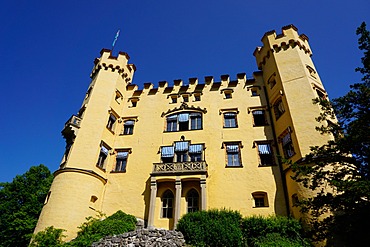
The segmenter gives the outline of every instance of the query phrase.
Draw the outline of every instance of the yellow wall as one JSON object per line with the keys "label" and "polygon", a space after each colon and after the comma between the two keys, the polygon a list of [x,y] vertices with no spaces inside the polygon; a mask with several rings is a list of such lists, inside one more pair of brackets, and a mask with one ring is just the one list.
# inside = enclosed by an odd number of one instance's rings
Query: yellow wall
{"label": "yellow wall", "polygon": [[[148,83],[141,89],[131,83],[136,66],[128,64],[128,54],[120,53],[118,57],[110,57],[110,50],[103,50],[100,58],[96,60],[92,75],[91,92],[82,105],[85,109],[82,120],[68,158],[57,172],[51,190],[51,195],[42,212],[35,233],[50,225],[68,230],[68,240],[76,235],[76,227],[83,222],[85,217],[94,214],[94,210],[101,211],[109,215],[119,210],[147,220],[149,216],[151,186],[151,177],[156,178],[157,189],[154,210],[154,226],[164,228],[173,228],[176,219],[161,219],[161,197],[166,188],[176,193],[175,184],[176,179],[181,181],[180,215],[187,213],[186,194],[192,187],[201,195],[200,181],[202,177],[200,173],[163,175],[152,174],[153,163],[161,163],[160,147],[171,145],[182,138],[194,144],[204,144],[205,160],[208,166],[206,180],[206,193],[207,208],[226,208],[240,211],[244,215],[286,215],[292,211],[287,212],[285,190],[289,191],[287,200],[300,189],[289,179],[286,187],[284,182],[289,175],[282,171],[279,165],[260,167],[258,150],[255,141],[271,141],[274,155],[282,153],[281,144],[275,142],[283,131],[290,125],[296,154],[292,158],[295,162],[308,152],[309,146],[322,144],[327,138],[316,134],[314,117],[318,116],[319,108],[311,103],[316,96],[313,84],[323,87],[319,77],[313,78],[307,71],[306,65],[315,68],[310,58],[311,53],[307,40],[298,34],[293,26],[283,28],[283,35],[277,36],[275,32],[266,33],[262,39],[263,47],[256,50],[255,55],[260,72],[254,73],[254,78],[246,79],[245,75],[229,76],[198,83],[198,79],[187,82],[177,81],[174,86],[161,82],[157,88]],[[165,132],[167,112],[179,113],[185,111],[202,112],[203,129],[172,132]],[[223,142],[240,142],[242,167],[226,167],[226,152]],[[116,150],[130,150],[126,172],[111,172],[115,166]],[[269,118],[267,111],[278,96],[282,98],[286,111],[278,121]],[[267,126],[253,127],[253,114],[249,111],[255,107],[261,107],[266,110]],[[237,111],[238,128],[223,128],[223,112],[232,109]],[[96,166],[102,141],[110,150],[103,170]],[[268,207],[255,207],[252,195],[255,191],[267,193]],[[135,120],[133,135],[122,135],[124,120]],[[112,132],[106,127],[111,111],[118,119]],[[268,79],[274,72],[277,84],[271,91],[268,85]],[[182,109],[184,92],[190,97],[184,109]],[[194,101],[194,92],[201,92],[201,101]],[[225,90],[233,91],[231,99],[225,99]],[[173,104],[170,98],[174,95],[178,96],[178,102]],[[252,96],[251,89],[257,89],[258,96]],[[94,194],[98,199],[95,203],[89,202]],[[122,94],[122,98],[116,99],[117,91]],[[137,101],[137,107],[132,107],[132,100]],[[64,216],[72,214],[72,219]]]}

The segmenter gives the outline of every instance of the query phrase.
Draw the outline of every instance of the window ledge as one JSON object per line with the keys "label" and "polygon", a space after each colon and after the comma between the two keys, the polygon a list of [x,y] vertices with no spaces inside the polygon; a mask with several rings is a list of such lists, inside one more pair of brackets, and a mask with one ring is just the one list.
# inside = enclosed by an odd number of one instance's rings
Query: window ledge
{"label": "window ledge", "polygon": [[225,165],[225,168],[243,168],[243,165],[242,164],[238,166],[231,166]]}
{"label": "window ledge", "polygon": [[192,131],[203,130],[203,128],[199,128],[201,129],[196,129],[184,130],[172,131],[168,131],[164,130],[163,133],[174,133],[179,132]]}
{"label": "window ledge", "polygon": [[126,170],[122,171],[112,171],[109,173],[126,173]]}

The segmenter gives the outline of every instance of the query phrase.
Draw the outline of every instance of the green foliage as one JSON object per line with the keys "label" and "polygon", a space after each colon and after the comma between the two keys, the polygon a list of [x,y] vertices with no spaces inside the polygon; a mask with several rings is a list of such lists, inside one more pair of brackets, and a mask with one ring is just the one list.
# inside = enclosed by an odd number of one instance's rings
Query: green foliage
{"label": "green foliage", "polygon": [[59,247],[63,246],[63,242],[62,240],[64,236],[63,233],[64,230],[60,229],[57,229],[52,226],[47,228],[43,231],[38,232],[37,234],[33,236],[32,241],[29,247],[48,247],[52,246],[55,247]]}
{"label": "green foliage", "polygon": [[255,239],[252,245],[249,246],[260,247],[298,247],[311,246],[307,243],[299,240],[287,238],[282,236],[278,233],[270,233],[265,236],[261,236]]}
{"label": "green foliage", "polygon": [[121,211],[117,211],[116,213],[110,216],[103,220],[103,215],[101,214],[96,218],[92,217],[88,217],[86,222],[79,227],[80,229],[76,238],[70,242],[65,244],[64,246],[82,247],[89,246],[93,243],[106,236],[110,236],[124,233],[126,232],[135,230],[137,220],[134,216],[126,214]]}
{"label": "green foliage", "polygon": [[[243,237],[248,246],[310,246],[306,241],[304,241],[301,235],[303,231],[301,224],[297,220],[290,218],[279,216],[261,217],[263,216],[253,216],[242,219],[242,225]],[[276,238],[277,235],[280,238]]]}
{"label": "green foliage", "polygon": [[356,32],[359,37],[359,49],[364,52],[364,56],[361,60],[364,67],[355,69],[364,75],[361,81],[350,86],[350,90],[346,95],[330,101],[319,99],[314,100],[321,106],[322,114],[316,119],[323,124],[317,129],[324,134],[330,133],[336,138],[324,145],[311,148],[311,153],[305,157],[305,163],[311,165],[293,164],[293,171],[297,174],[294,178],[308,188],[318,192],[315,196],[306,200],[301,200],[299,204],[304,212],[310,212],[313,216],[312,224],[313,234],[316,240],[328,239],[328,246],[339,240],[343,246],[353,246],[370,241],[370,236],[367,232],[370,227],[370,168],[369,164],[370,144],[370,39],[370,33],[366,28],[366,24],[362,23]]}
{"label": "green foliage", "polygon": [[189,213],[183,216],[178,222],[177,229],[182,232],[187,243],[194,246],[208,246],[217,247],[221,246],[226,247],[228,246],[233,247],[242,246],[242,232],[240,226],[242,218],[239,212],[224,209],[222,210],[217,210],[212,210]]}
{"label": "green foliage", "polygon": [[43,165],[33,166],[27,172],[22,175],[17,175],[12,182],[0,183],[0,246],[26,246],[29,244],[33,231],[35,227],[45,199],[53,179],[53,176],[47,167]]}

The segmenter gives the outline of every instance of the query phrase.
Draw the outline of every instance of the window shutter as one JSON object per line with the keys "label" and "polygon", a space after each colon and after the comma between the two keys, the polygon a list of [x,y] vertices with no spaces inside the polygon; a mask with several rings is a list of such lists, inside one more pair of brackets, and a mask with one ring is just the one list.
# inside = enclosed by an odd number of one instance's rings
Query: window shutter
{"label": "window shutter", "polygon": [[109,150],[103,146],[101,146],[101,152],[105,154],[106,155],[108,155]]}
{"label": "window shutter", "polygon": [[187,113],[181,113],[183,114],[179,114],[178,117],[178,121],[181,122],[185,122],[189,121],[189,114]]}
{"label": "window shutter", "polygon": [[268,144],[258,144],[258,150],[260,154],[271,154],[271,152],[270,145]]}
{"label": "window shutter", "polygon": [[131,120],[127,120],[129,121],[125,121],[124,126],[133,126],[135,122],[136,121]]}
{"label": "window shutter", "polygon": [[126,159],[128,155],[128,152],[118,152],[116,158],[119,159]]}
{"label": "window shutter", "polygon": [[188,151],[189,145],[189,143],[187,142],[176,142],[175,145],[175,151],[180,151],[180,152],[184,151]]}
{"label": "window shutter", "polygon": [[189,149],[189,153],[202,153],[203,149],[203,145],[201,144],[193,144],[195,145],[190,145]]}
{"label": "window shutter", "polygon": [[234,153],[240,152],[239,151],[239,145],[226,145],[226,148],[227,152]]}
{"label": "window shutter", "polygon": [[174,157],[174,147],[172,146],[165,146],[167,147],[162,147],[161,152],[162,157]]}

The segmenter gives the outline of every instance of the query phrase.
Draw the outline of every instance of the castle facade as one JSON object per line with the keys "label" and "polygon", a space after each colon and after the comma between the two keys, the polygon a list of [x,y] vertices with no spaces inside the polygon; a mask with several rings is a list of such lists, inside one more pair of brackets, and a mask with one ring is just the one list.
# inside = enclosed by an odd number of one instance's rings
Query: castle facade
{"label": "castle facade", "polygon": [[208,76],[203,79],[175,80],[171,85],[165,81],[159,82],[157,86],[146,82],[141,89],[132,82],[136,66],[129,63],[129,57],[124,51],[113,57],[110,50],[102,49],[100,58],[95,60],[90,83],[78,114],[72,116],[66,123],[62,133],[66,141],[66,150],[47,197],[35,231],[40,231],[49,226],[66,229],[67,240],[75,237],[79,226],[89,216],[102,212],[108,215],[120,210],[145,220],[147,226],[174,229],[180,217],[188,212],[218,208],[238,210],[243,215],[290,215],[300,217],[297,208],[293,207],[295,200],[306,195],[306,191],[291,179],[292,172],[289,167],[281,163],[279,156],[298,162],[309,152],[309,147],[324,144],[330,137],[322,135],[315,130],[317,123],[315,119],[320,113],[320,107],[312,103],[313,98],[328,97],[311,58],[312,54],[307,37],[303,34],[299,35],[296,26],[290,25],[282,28],[281,35],[274,31],[266,32],[262,39],[263,46],[254,51],[258,69],[249,79],[244,72],[233,76],[223,75],[219,79]]}

